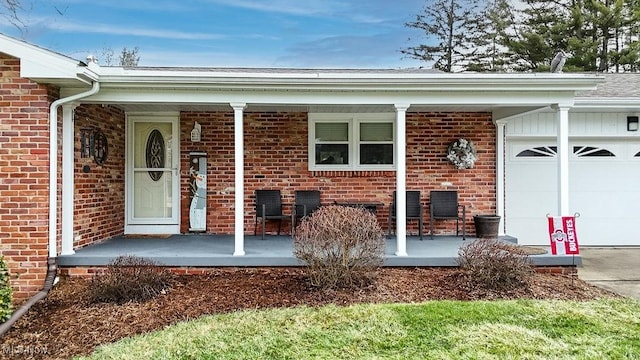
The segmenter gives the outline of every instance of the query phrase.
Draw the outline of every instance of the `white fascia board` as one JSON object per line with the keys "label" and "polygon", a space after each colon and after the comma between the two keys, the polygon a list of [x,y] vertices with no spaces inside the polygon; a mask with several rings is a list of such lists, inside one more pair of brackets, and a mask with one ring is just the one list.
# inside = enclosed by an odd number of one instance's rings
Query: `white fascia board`
{"label": "white fascia board", "polygon": [[617,110],[624,111],[632,109],[640,109],[640,98],[576,98],[575,100],[574,109],[579,110],[601,110],[605,111]]}
{"label": "white fascia board", "polygon": [[337,90],[329,91],[277,90],[246,90],[242,91],[232,90],[199,90],[179,88],[166,89],[136,88],[111,88],[103,85],[100,92],[83,100],[88,102],[103,103],[139,103],[196,104],[227,104],[233,102],[241,102],[249,104],[298,105],[373,105],[407,103],[417,106],[422,105],[444,106],[451,105],[528,106],[548,106],[552,104],[565,103],[572,101],[573,92],[569,91],[522,91],[518,92],[508,91],[388,91],[341,91]]}
{"label": "white fascia board", "polygon": [[176,69],[172,70],[164,69],[130,68],[110,67],[100,69],[101,82],[107,87],[111,85],[119,87],[146,87],[188,88],[263,89],[288,89],[349,90],[410,90],[485,91],[501,90],[505,91],[548,90],[559,91],[568,90],[573,91],[594,90],[602,78],[586,74],[500,74],[450,73],[390,72],[370,70],[364,72],[334,71],[313,71],[298,72],[294,69],[285,72],[253,71],[229,71]]}
{"label": "white fascia board", "polygon": [[57,53],[39,47],[11,37],[0,34],[0,52],[4,53],[10,56],[20,59],[21,77],[32,79],[35,81],[57,83],[57,82],[64,83],[80,81],[86,83],[90,78],[85,75],[85,65],[79,61]]}

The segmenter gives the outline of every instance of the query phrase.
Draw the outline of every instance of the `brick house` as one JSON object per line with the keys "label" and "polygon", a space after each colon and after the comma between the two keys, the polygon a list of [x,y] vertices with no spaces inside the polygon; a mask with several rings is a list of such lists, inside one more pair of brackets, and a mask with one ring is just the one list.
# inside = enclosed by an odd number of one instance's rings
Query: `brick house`
{"label": "brick house", "polygon": [[[0,245],[12,273],[20,275],[12,281],[19,301],[40,290],[47,271],[47,260],[122,234],[176,234],[190,232],[190,170],[194,156],[206,156],[206,213],[203,231],[208,234],[235,234],[234,256],[244,255],[244,236],[254,233],[253,193],[257,189],[281,189],[285,204],[293,201],[294,190],[320,189],[324,203],[363,198],[385,204],[378,215],[383,228],[387,226],[386,215],[393,191],[420,189],[426,202],[429,190],[457,190],[469,214],[496,213],[509,222],[505,208],[505,127],[510,120],[544,109],[553,109],[560,141],[567,137],[564,127],[578,91],[593,91],[601,78],[585,74],[448,74],[419,69],[375,70],[200,68],[100,67],[95,61],[79,61],[0,34]],[[458,170],[445,158],[449,144],[463,137],[476,145],[478,159],[472,169]],[[397,256],[406,256],[406,235],[416,233],[415,223],[403,221],[404,199],[398,197]],[[557,211],[567,213],[565,175],[561,170]],[[149,154],[154,143],[162,150],[161,166],[151,165]],[[436,233],[451,232],[454,224],[444,221],[436,227]],[[340,161],[323,164],[326,155],[341,155]],[[329,141],[322,140],[321,131],[336,135]],[[467,233],[474,233],[472,222],[467,221]],[[499,233],[505,234],[506,226],[502,220]]]}

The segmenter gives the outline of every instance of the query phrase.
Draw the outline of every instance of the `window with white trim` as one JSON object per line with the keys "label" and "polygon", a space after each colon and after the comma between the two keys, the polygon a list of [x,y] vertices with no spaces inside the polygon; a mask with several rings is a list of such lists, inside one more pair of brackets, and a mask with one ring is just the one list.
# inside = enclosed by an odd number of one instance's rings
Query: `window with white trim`
{"label": "window with white trim", "polygon": [[395,170],[395,153],[396,149],[394,119],[396,114],[349,114],[324,113],[320,114],[309,114],[309,170]]}

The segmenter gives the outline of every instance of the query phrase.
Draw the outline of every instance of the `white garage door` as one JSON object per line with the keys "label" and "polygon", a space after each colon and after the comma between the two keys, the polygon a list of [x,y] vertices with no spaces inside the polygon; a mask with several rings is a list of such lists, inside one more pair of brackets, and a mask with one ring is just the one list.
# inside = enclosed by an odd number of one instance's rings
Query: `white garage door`
{"label": "white garage door", "polygon": [[[570,184],[570,213],[580,213],[577,223],[578,242],[583,246],[640,245],[640,236],[637,231],[640,220],[640,142],[617,141],[573,140],[569,142],[571,150],[569,174]],[[557,163],[556,148],[553,142],[517,140],[508,140],[508,149],[506,163],[506,233],[518,238],[519,243],[526,244],[544,245],[549,244],[546,215],[557,215]]]}

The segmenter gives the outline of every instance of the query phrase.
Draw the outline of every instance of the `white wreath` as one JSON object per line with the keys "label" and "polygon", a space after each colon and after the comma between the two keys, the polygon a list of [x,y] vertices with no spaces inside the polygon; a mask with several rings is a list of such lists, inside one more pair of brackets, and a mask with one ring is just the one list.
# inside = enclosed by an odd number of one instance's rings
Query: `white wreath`
{"label": "white wreath", "polygon": [[455,141],[450,144],[447,151],[447,159],[458,169],[467,169],[472,168],[474,164],[477,159],[477,153],[475,148],[472,142],[462,138]]}

